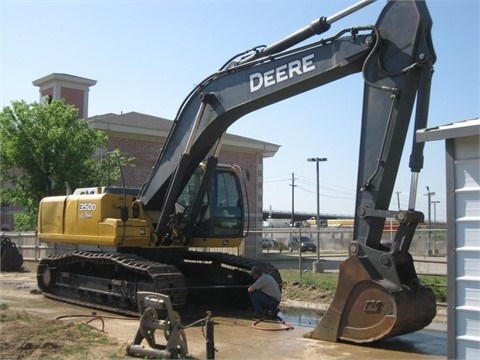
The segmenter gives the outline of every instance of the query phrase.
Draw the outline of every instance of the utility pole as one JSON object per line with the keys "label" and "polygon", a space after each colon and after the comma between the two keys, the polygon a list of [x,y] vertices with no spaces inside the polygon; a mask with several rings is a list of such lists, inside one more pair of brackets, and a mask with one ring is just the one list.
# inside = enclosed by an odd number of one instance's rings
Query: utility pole
{"label": "utility pole", "polygon": [[292,182],[293,183],[289,184],[292,188],[292,193],[291,198],[292,196],[291,211],[291,225],[293,228],[294,224],[294,188],[296,187],[295,182],[294,172],[293,174],[292,172]]}
{"label": "utility pole", "polygon": [[[433,201],[431,202],[434,206],[433,219],[434,219],[433,221],[435,228],[437,227],[436,210],[436,204],[440,203],[440,201]],[[437,247],[437,243],[435,240],[434,247],[434,253],[437,254],[439,253],[439,251]]]}
{"label": "utility pole", "polygon": [[435,195],[435,192],[430,192],[430,190],[428,186],[426,186],[427,192],[426,196],[428,196],[428,246],[427,255],[432,255],[431,244],[431,196]]}
{"label": "utility pole", "polygon": [[314,272],[318,273],[319,272],[323,272],[323,268],[320,259],[320,196],[319,173],[319,162],[324,162],[328,160],[326,158],[313,157],[315,158],[307,158],[307,162],[316,162],[316,184],[317,190],[316,188],[317,194],[316,192],[317,198],[316,223],[317,231],[317,261],[313,264],[314,268]]}
{"label": "utility pole", "polygon": [[436,227],[437,220],[436,219],[436,204],[440,203],[440,201],[432,201],[430,202],[434,205],[433,220],[434,218],[433,223],[435,226]]}

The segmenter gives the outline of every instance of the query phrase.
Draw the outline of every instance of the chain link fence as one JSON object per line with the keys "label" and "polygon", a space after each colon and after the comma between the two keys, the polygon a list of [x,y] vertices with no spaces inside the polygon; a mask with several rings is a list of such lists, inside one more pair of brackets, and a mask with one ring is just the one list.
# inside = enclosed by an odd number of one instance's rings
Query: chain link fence
{"label": "chain link fence", "polygon": [[[306,236],[320,245],[318,255],[324,261],[332,260],[332,265],[337,271],[340,262],[348,256],[348,246],[353,239],[353,230],[349,228],[322,228],[318,230],[314,228],[299,229],[295,228],[267,228],[260,232],[262,238],[275,239],[277,243],[283,245],[280,247],[263,249],[263,254],[281,254],[285,261],[291,260],[293,269],[296,267],[296,257],[300,254],[296,251],[291,252],[286,248],[293,236]],[[414,258],[416,270],[419,274],[446,275],[446,259],[447,241],[445,229],[418,229],[410,246],[410,252]],[[39,242],[35,233],[8,232],[2,234],[10,238],[17,246],[25,261],[38,261],[48,255],[81,249],[75,245],[49,244]],[[311,269],[308,265],[316,259],[317,254],[311,253],[302,253],[305,259],[305,267]],[[385,232],[382,242],[387,243],[393,241],[394,233]],[[81,250],[98,250],[98,247],[87,248],[82,246]],[[261,243],[256,246],[262,247]]]}
{"label": "chain link fence", "polygon": [[[262,238],[269,239],[275,239],[274,243],[281,244],[274,247],[263,249],[263,253],[288,252],[288,242],[295,236],[304,236],[308,237],[319,245],[319,255],[325,261],[334,258],[338,258],[345,259],[348,255],[348,247],[353,239],[353,228],[322,228],[318,230],[315,228],[306,228],[302,229],[294,228],[265,228],[262,232]],[[418,229],[415,234],[410,246],[409,252],[411,253],[414,259],[416,269],[419,274],[446,275],[447,234],[445,229]],[[396,232],[385,231],[382,238],[382,243],[387,244],[392,242]],[[303,256],[312,256],[312,253],[303,253]],[[292,253],[291,255],[298,254],[298,251]]]}

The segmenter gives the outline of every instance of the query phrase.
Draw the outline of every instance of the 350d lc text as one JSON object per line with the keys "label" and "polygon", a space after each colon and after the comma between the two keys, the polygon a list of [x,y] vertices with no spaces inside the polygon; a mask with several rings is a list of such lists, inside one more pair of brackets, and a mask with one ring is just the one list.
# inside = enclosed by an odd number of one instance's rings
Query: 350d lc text
{"label": "350d lc text", "polygon": [[82,211],[95,211],[96,209],[96,204],[91,202],[81,202],[79,205],[79,210]]}

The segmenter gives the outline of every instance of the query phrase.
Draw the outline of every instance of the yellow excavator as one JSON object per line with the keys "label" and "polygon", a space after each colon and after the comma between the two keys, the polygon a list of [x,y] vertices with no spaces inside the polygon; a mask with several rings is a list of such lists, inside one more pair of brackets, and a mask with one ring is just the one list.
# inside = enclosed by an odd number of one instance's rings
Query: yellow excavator
{"label": "yellow excavator", "polygon": [[[348,28],[313,43],[300,45],[304,40],[329,30],[332,23],[371,3],[364,0],[330,17],[321,17],[304,28],[269,46],[256,48],[233,57],[217,71],[199,83],[188,95],[180,107],[164,146],[148,179],[140,190],[109,186],[78,189],[71,195],[44,198],[40,203],[38,227],[40,241],[57,244],[73,244],[91,247],[43,258],[38,267],[38,285],[47,296],[111,310],[136,311],[138,291],[160,292],[170,296],[173,306],[192,304],[202,299],[220,304],[244,306],[248,301],[245,288],[251,281],[248,271],[255,265],[260,265],[281,284],[280,272],[272,265],[239,256],[198,250],[213,247],[238,247],[245,236],[247,203],[240,169],[232,165],[218,165],[218,158],[223,136],[230,125],[248,113],[355,73],[361,73],[364,80],[354,238],[348,249],[349,257],[341,265],[335,299],[315,329],[307,337],[332,341],[342,340],[364,343],[416,331],[429,324],[435,315],[436,304],[433,292],[419,281],[409,249],[417,224],[424,220],[423,214],[415,210],[418,176],[423,164],[423,145],[413,142],[410,163],[412,178],[409,208],[404,211],[388,210],[413,109],[416,101],[415,130],[426,127],[431,79],[436,58],[431,39],[432,21],[424,1],[403,0],[387,2],[375,24]],[[380,244],[386,218],[395,218],[399,225],[391,246]]]}

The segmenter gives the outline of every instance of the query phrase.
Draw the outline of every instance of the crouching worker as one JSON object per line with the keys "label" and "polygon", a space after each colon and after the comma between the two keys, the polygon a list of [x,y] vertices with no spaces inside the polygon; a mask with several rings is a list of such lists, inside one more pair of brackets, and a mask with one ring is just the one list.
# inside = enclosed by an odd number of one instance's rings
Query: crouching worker
{"label": "crouching worker", "polygon": [[279,311],[278,307],[281,300],[281,294],[279,286],[273,277],[268,274],[264,273],[262,269],[258,266],[254,266],[251,270],[250,273],[255,281],[248,289],[251,301],[255,312],[258,316],[265,317],[276,318]]}

